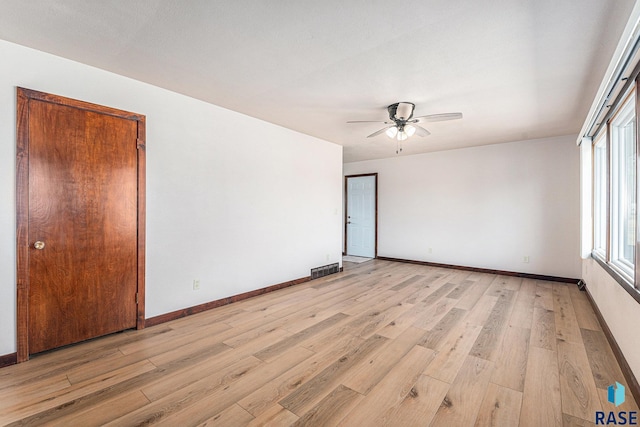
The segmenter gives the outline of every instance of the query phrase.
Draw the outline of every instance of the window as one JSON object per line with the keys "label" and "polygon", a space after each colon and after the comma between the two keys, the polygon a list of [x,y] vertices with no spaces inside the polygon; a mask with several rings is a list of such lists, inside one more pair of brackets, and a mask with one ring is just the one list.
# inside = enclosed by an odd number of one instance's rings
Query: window
{"label": "window", "polygon": [[635,97],[631,95],[622,106],[614,117],[610,124],[611,144],[611,225],[611,240],[610,261],[632,284],[634,279],[635,232],[636,176],[635,105]]}
{"label": "window", "polygon": [[636,275],[635,249],[638,241],[636,226],[638,214],[636,206],[638,178],[636,168],[638,154],[637,147],[636,100],[638,88],[634,84],[622,99],[613,106],[607,125],[594,138],[592,157],[593,167],[593,255],[608,272],[640,303],[640,274]]}
{"label": "window", "polygon": [[605,129],[596,139],[593,148],[593,160],[594,164],[593,177],[593,186],[594,190],[593,195],[593,214],[594,228],[593,239],[594,237],[593,247],[596,254],[604,259],[606,258],[607,240],[607,148],[606,143],[607,141]]}

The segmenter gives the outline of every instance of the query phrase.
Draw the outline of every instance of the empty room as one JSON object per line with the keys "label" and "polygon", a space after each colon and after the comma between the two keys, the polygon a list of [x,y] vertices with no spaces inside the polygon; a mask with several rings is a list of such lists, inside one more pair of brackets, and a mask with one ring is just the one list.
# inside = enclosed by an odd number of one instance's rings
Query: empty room
{"label": "empty room", "polygon": [[640,235],[639,224],[640,0],[314,1],[104,0],[0,1],[0,425],[93,426],[565,426],[638,425],[640,395]]}

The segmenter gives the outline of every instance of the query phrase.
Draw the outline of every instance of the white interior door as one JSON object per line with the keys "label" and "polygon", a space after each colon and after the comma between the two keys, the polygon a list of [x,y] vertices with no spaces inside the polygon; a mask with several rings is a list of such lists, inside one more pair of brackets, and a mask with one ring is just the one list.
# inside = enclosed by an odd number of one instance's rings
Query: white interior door
{"label": "white interior door", "polygon": [[376,227],[376,175],[369,176],[347,177],[347,225],[346,229],[347,251],[347,255],[359,256],[372,258],[375,257]]}

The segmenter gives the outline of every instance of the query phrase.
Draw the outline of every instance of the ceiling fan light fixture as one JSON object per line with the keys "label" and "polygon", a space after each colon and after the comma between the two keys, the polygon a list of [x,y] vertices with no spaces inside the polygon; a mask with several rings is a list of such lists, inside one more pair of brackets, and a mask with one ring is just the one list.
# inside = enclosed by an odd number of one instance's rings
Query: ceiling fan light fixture
{"label": "ceiling fan light fixture", "polygon": [[404,127],[404,131],[408,137],[410,137],[414,135],[416,131],[416,129],[414,126],[410,125],[405,125]]}
{"label": "ceiling fan light fixture", "polygon": [[398,128],[395,126],[391,127],[389,127],[385,132],[388,137],[392,139],[395,138],[398,133]]}
{"label": "ceiling fan light fixture", "polygon": [[403,141],[407,139],[408,137],[407,133],[403,130],[398,132],[397,137],[398,141]]}

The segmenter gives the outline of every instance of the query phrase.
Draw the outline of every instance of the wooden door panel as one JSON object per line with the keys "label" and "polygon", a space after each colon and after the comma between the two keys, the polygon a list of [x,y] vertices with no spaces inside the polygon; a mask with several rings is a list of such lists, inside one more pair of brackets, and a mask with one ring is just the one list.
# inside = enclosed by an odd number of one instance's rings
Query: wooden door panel
{"label": "wooden door panel", "polygon": [[[136,300],[138,277],[137,249],[138,205],[137,122],[93,111],[31,99],[29,109],[29,264],[28,331],[29,353],[34,353],[136,326],[137,309]],[[43,241],[46,245],[41,251],[32,247],[35,241]]]}

